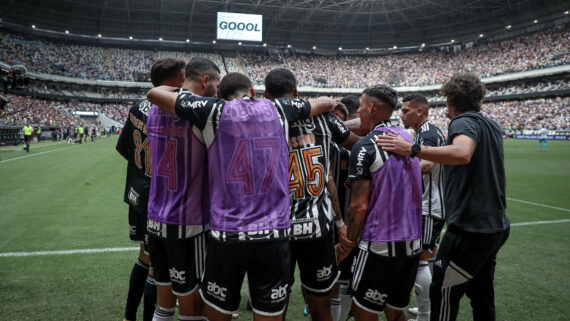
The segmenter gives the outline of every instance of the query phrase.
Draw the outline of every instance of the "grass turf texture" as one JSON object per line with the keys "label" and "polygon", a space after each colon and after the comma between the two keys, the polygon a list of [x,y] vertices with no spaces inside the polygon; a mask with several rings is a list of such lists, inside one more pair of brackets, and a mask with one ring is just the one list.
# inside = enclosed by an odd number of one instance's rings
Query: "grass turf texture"
{"label": "grass turf texture", "polygon": [[[26,154],[20,147],[8,146],[0,147],[0,215],[3,227],[0,236],[0,253],[13,252],[128,247],[138,246],[129,241],[127,228],[127,206],[122,200],[126,168],[126,162],[115,152],[116,136],[100,139],[93,143],[69,145],[46,142],[32,144],[30,154]],[[122,320],[130,272],[137,255],[136,251],[122,252],[20,257],[0,257],[0,320]],[[570,251],[568,247],[570,223],[512,226],[510,238],[499,254],[495,281],[497,320],[567,320],[570,312],[566,299],[570,288]],[[569,209],[570,163],[570,143],[549,141],[548,152],[537,152],[537,141],[507,140],[505,144],[505,158],[508,184],[506,197]],[[570,219],[570,212],[512,201],[508,201],[508,214],[513,223],[546,220]],[[298,282],[295,283],[287,320],[304,320],[302,299]],[[469,301],[464,297],[458,320],[471,320]],[[244,286],[239,320],[251,320],[251,313],[245,310],[246,293]]]}

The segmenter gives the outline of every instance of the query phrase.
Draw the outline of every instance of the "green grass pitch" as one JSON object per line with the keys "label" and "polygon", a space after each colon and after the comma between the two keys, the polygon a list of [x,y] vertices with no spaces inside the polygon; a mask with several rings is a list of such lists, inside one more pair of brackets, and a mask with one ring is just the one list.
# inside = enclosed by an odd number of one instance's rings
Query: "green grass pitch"
{"label": "green grass pitch", "polygon": [[[127,207],[122,200],[127,162],[114,151],[117,136],[102,138],[93,143],[71,145],[46,142],[31,145],[31,154],[26,154],[20,147],[6,146],[0,148],[0,262],[0,320],[122,320],[130,270],[138,254],[132,251],[17,257],[5,257],[1,253],[130,247],[138,246],[128,240]],[[570,293],[570,221],[570,194],[570,143],[548,141],[548,152],[537,152],[537,142],[509,140],[505,142],[505,159],[508,182],[508,215],[513,223],[559,220],[564,220],[555,224],[536,224],[512,227],[510,238],[499,254],[495,281],[497,320],[569,320],[570,306],[567,301]],[[305,320],[298,281],[293,290],[288,320]],[[471,320],[469,301],[463,298],[459,320]],[[251,320],[251,314],[245,310],[246,291],[242,291],[240,320]]]}

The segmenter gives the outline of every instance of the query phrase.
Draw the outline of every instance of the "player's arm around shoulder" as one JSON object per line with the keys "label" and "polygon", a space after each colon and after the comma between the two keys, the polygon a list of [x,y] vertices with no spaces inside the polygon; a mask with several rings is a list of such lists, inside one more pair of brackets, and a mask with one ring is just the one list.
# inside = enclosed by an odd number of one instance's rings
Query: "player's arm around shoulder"
{"label": "player's arm around shoulder", "polygon": [[311,106],[309,117],[314,117],[314,116],[322,114],[326,112],[332,112],[337,105],[341,104],[339,100],[328,97],[320,97],[316,99],[310,99],[309,102]]}
{"label": "player's arm around shoulder", "polygon": [[168,86],[163,86],[160,86],[150,89],[147,94],[147,99],[153,104],[160,107],[160,108],[172,113],[175,113],[175,107],[178,94],[173,91],[179,88]]}
{"label": "player's arm around shoulder", "polygon": [[[475,141],[466,135],[458,135],[454,137],[451,145],[437,147],[427,146],[421,146],[421,150],[417,155],[419,158],[446,165],[464,165],[469,163],[474,152],[475,148]],[[383,150],[395,153],[400,155],[407,156],[412,155],[412,146],[413,144],[396,135],[390,134],[390,135],[377,136],[376,142]]]}

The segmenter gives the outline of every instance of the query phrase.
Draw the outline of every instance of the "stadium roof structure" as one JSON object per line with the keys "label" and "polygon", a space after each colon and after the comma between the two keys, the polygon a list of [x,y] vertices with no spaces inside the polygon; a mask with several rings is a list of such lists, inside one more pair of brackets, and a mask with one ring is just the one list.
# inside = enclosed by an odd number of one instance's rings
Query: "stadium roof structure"
{"label": "stadium roof structure", "polygon": [[211,43],[216,39],[216,12],[222,11],[263,15],[263,42],[271,45],[290,45],[297,48],[309,49],[313,47],[335,49],[341,47],[348,49],[416,47],[426,43],[430,45],[447,44],[471,41],[480,38],[496,40],[569,22],[568,2],[557,0],[319,0],[87,0],[78,1],[64,0],[2,0],[0,4],[0,20],[7,22],[50,30],[95,36],[142,39],[157,39]]}

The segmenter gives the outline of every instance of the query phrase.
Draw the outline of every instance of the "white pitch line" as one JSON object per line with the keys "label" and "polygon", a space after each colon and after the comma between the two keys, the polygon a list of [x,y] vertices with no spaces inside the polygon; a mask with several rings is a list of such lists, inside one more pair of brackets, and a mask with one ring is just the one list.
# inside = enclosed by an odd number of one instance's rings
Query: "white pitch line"
{"label": "white pitch line", "polygon": [[55,149],[43,152],[33,154],[19,157],[9,159],[1,161],[0,160],[0,164],[12,161],[26,158],[40,155],[56,151],[64,150],[69,148],[76,147],[74,146],[69,146],[63,148]]}
{"label": "white pitch line", "polygon": [[[104,253],[113,252],[134,251],[138,251],[140,247],[122,247],[120,248],[110,248],[88,249],[69,250],[47,251],[25,252],[12,252],[0,253],[0,257],[18,257],[37,256],[60,255],[65,255],[87,253]],[[546,224],[569,223],[570,219],[561,219],[559,220],[535,221],[530,222],[526,222],[512,223],[511,226],[520,226],[537,225]]]}
{"label": "white pitch line", "polygon": [[0,257],[12,257],[35,256],[58,255],[64,255],[84,253],[102,253],[113,252],[132,251],[139,250],[139,247],[124,247],[122,248],[110,248],[88,249],[67,250],[47,251],[25,252],[12,252],[0,253]]}
{"label": "white pitch line", "polygon": [[566,223],[570,222],[570,219],[562,219],[558,220],[553,220],[541,221],[527,222],[511,223],[511,226],[523,226],[534,225],[547,224]]}
{"label": "white pitch line", "polygon": [[563,208],[559,207],[552,206],[544,204],[531,202],[527,201],[509,198],[507,198],[507,200],[514,201],[531,205],[548,208],[554,209],[562,211],[570,212],[570,209]]}

